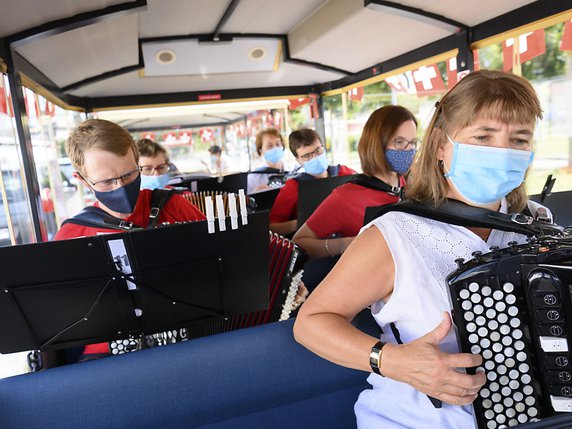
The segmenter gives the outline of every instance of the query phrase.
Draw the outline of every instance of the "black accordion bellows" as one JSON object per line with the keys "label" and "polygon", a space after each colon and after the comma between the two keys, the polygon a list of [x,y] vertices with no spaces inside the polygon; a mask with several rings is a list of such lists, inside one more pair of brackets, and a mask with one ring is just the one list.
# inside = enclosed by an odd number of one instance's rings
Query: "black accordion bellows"
{"label": "black accordion bellows", "polygon": [[[473,253],[474,259],[464,263],[459,261],[459,269],[447,277],[453,305],[453,319],[457,328],[462,352],[479,353],[483,358],[483,365],[475,370],[486,372],[487,381],[473,404],[479,428],[496,429],[539,420],[563,412],[572,412],[572,350],[570,341],[572,330],[572,237],[531,239],[528,244],[509,243],[510,247],[503,249],[495,248],[488,254]],[[474,367],[466,372],[475,373]]]}

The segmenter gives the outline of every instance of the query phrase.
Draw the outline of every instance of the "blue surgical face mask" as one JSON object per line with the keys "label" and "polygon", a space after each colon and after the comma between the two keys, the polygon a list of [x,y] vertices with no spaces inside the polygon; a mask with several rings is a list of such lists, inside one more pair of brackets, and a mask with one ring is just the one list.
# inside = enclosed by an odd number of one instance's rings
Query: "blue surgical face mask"
{"label": "blue surgical face mask", "polygon": [[148,189],[152,190],[155,189],[164,188],[168,183],[170,179],[170,175],[168,173],[160,175],[141,175],[141,189]]}
{"label": "blue surgical face mask", "polygon": [[95,197],[108,208],[118,213],[128,214],[133,212],[140,192],[141,176],[140,174],[135,181],[111,191],[103,192],[94,190]]}
{"label": "blue surgical face mask", "polygon": [[454,187],[464,199],[476,205],[484,205],[499,201],[523,183],[525,174],[533,159],[533,152],[529,151],[464,144],[455,142],[448,136],[449,141],[453,144],[453,155],[450,170],[444,174],[450,180]]}
{"label": "blue surgical face mask", "polygon": [[309,161],[302,163],[306,173],[316,176],[321,174],[328,169],[329,162],[325,152],[318,156],[317,156]]}
{"label": "blue surgical face mask", "polygon": [[282,158],[284,154],[284,148],[282,147],[275,147],[265,152],[264,155],[265,160],[272,164],[279,162]]}
{"label": "blue surgical face mask", "polygon": [[405,174],[409,169],[413,161],[416,151],[415,149],[408,150],[404,150],[386,149],[385,154],[386,159],[393,171],[401,175]]}

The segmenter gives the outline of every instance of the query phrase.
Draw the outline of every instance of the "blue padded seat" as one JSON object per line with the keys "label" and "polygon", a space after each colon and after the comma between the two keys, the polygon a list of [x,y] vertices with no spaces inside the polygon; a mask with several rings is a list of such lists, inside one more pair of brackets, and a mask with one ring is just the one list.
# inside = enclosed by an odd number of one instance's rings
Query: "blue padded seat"
{"label": "blue padded seat", "polygon": [[353,405],[360,391],[367,387],[366,373],[340,367],[316,356],[295,342],[292,333],[293,320],[290,320],[191,340],[183,343],[141,351],[4,379],[0,380],[0,425],[1,429],[68,428],[217,428],[355,428]]}

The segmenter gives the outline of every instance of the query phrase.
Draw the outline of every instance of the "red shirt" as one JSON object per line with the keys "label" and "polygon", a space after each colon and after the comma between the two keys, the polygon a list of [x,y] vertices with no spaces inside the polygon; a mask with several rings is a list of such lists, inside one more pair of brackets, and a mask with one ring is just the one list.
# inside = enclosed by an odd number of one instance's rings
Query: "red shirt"
{"label": "red shirt", "polygon": [[[270,223],[276,223],[285,222],[290,220],[297,219],[298,182],[296,179],[289,179],[281,189],[270,211],[269,218]],[[342,165],[340,165],[338,176],[344,176],[356,174],[356,172],[350,168]]]}
{"label": "red shirt", "polygon": [[[167,202],[162,209],[158,220],[158,224],[166,222],[170,223],[188,221],[198,221],[206,219],[205,215],[184,197],[177,195],[173,195]],[[121,231],[110,229],[85,226],[69,223],[65,223],[55,235],[55,240],[61,240],[96,235],[102,233],[116,233]],[[141,190],[133,213],[128,217],[125,220],[141,227],[146,227],[148,223],[151,201],[151,197],[152,191],[147,189]],[[98,206],[97,201],[93,206]]]}
{"label": "red shirt", "polygon": [[382,191],[365,187],[352,183],[346,183],[333,191],[318,207],[306,222],[309,228],[320,238],[325,238],[329,237],[333,234],[339,234],[343,237],[352,237],[356,236],[363,225],[366,208],[394,203],[398,202],[398,197]]}
{"label": "red shirt", "polygon": [[[177,222],[206,220],[205,215],[186,199],[178,195],[173,195],[167,202],[161,210],[158,221],[159,224],[166,222],[172,223]],[[55,235],[54,240],[62,240],[81,237],[92,236],[99,234],[120,233],[123,231],[110,229],[85,226],[79,225],[72,223],[65,223]],[[145,189],[140,191],[140,193],[133,213],[124,220],[135,223],[136,226],[146,227],[148,223],[151,206],[151,190]],[[109,353],[108,343],[88,344],[84,350],[84,354],[102,354]],[[97,202],[93,205],[97,206]]]}

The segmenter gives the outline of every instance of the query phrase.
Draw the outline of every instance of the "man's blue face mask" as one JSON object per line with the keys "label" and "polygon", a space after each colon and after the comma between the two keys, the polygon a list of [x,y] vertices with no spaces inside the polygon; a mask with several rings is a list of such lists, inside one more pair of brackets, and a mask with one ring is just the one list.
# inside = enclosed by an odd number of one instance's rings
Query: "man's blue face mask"
{"label": "man's blue face mask", "polygon": [[168,173],[160,175],[141,175],[141,189],[148,189],[152,190],[162,188],[166,186],[170,179],[170,177]]}
{"label": "man's blue face mask", "polygon": [[306,173],[315,176],[322,174],[323,172],[327,170],[329,163],[326,152],[321,154],[308,161],[303,163],[304,168]]}
{"label": "man's blue face mask", "polygon": [[454,187],[464,199],[476,205],[484,205],[499,201],[513,190],[520,186],[524,179],[526,171],[531,164],[534,154],[530,151],[465,144],[453,141],[448,135],[447,137],[453,145],[453,156],[450,168],[444,175],[450,180]]}

